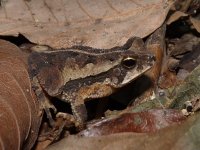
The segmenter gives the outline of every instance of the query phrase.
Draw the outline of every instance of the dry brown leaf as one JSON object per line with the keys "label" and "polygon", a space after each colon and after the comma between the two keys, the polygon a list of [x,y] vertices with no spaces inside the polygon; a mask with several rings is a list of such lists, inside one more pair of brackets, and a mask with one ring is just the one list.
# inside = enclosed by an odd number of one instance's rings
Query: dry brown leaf
{"label": "dry brown leaf", "polygon": [[0,40],[0,100],[0,149],[22,149],[22,147],[26,149],[30,149],[34,143],[37,137],[42,115],[39,116],[39,105],[33,92],[31,88],[31,85],[25,62],[26,62],[26,58],[16,46],[6,41]]}
{"label": "dry brown leaf", "polygon": [[10,1],[6,1],[0,10],[0,35],[14,35],[16,36],[20,33],[27,37],[32,42],[40,44],[45,44],[55,48],[68,47],[75,45],[82,45],[100,48],[109,48],[122,45],[132,36],[144,37],[148,35],[158,28],[164,21],[172,2],[171,0],[156,0],[152,1],[146,0],[107,0],[103,1],[95,0],[46,0],[43,1],[39,0],[14,0]]}

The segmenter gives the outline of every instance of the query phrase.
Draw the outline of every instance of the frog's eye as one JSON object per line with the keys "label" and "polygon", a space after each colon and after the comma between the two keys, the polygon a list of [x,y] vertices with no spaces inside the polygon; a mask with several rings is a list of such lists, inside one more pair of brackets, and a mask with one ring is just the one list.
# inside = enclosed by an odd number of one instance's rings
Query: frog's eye
{"label": "frog's eye", "polygon": [[128,58],[124,58],[122,61],[122,65],[126,68],[131,69],[135,67],[137,62],[134,58],[130,57],[126,57]]}

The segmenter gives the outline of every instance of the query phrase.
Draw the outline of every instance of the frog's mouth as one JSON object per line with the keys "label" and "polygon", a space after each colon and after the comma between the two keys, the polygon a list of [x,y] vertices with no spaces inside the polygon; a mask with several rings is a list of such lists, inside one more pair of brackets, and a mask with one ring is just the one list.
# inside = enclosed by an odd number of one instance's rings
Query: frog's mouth
{"label": "frog's mouth", "polygon": [[140,70],[135,69],[127,71],[127,73],[124,79],[121,84],[121,86],[123,86],[131,82],[136,79],[140,76],[145,72],[149,70],[152,66],[148,65],[147,66],[143,66],[143,68],[144,69]]}

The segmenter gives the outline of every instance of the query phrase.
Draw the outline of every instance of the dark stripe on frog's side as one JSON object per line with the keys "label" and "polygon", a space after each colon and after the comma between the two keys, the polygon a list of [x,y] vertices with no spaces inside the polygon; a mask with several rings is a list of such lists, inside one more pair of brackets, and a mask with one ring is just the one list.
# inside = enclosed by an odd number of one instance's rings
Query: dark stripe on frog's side
{"label": "dark stripe on frog's side", "polygon": [[[64,91],[70,91],[72,89],[77,89],[83,86],[88,86],[98,82],[100,83],[104,83],[103,82],[106,78],[110,78],[109,79],[114,76],[113,71],[114,69],[119,67],[119,65],[118,65],[113,68],[112,68],[106,72],[104,72],[94,76],[89,76],[83,79],[84,78],[81,78],[67,82],[62,89]],[[121,74],[119,78],[118,76],[119,81],[117,82],[122,82],[123,79],[126,74],[126,70],[124,68],[121,72]]]}

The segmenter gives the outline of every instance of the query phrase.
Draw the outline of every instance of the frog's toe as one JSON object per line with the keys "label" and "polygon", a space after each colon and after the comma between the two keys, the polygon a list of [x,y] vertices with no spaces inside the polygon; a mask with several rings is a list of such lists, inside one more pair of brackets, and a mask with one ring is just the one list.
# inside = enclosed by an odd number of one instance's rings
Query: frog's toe
{"label": "frog's toe", "polygon": [[73,122],[74,124],[75,120],[73,116],[73,115],[67,113],[59,112],[56,114],[56,118],[63,118],[63,119],[68,121],[69,122]]}
{"label": "frog's toe", "polygon": [[82,122],[77,122],[76,120],[75,125],[76,129],[78,132],[84,130],[86,127],[86,123]]}
{"label": "frog's toe", "polygon": [[57,110],[55,106],[49,101],[47,101],[47,103],[46,101],[44,105],[43,103],[44,108],[50,109],[53,110],[53,111],[56,115],[57,111]]}

